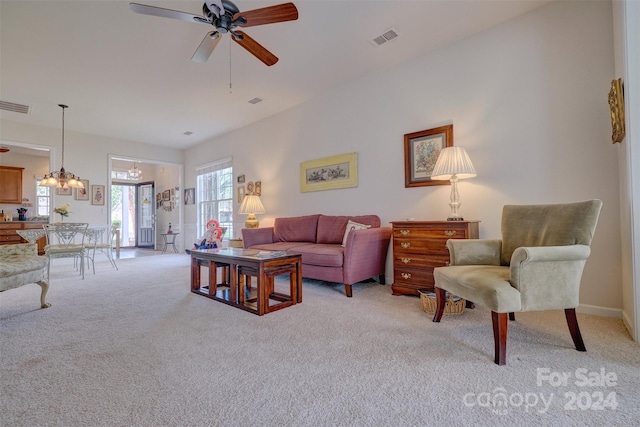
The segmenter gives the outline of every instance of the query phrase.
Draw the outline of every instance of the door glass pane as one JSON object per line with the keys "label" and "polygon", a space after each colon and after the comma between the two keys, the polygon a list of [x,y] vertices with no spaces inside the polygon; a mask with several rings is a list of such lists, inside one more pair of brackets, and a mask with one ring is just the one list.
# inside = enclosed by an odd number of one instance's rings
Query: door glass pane
{"label": "door glass pane", "polygon": [[154,188],[153,184],[140,184],[138,187],[139,224],[138,235],[138,240],[137,247],[154,247],[155,243],[155,233],[154,229],[155,205]]}

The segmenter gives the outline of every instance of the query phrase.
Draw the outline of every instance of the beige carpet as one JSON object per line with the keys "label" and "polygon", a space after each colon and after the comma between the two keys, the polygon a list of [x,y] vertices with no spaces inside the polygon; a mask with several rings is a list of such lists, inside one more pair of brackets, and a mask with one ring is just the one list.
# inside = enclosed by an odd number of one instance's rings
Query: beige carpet
{"label": "beige carpet", "polygon": [[[640,419],[640,346],[631,341],[620,320],[578,315],[588,353],[574,351],[562,312],[522,313],[509,325],[508,366],[494,365],[490,313],[483,309],[467,310],[463,315],[446,317],[437,325],[422,310],[418,298],[392,296],[389,287],[370,282],[354,285],[354,298],[345,298],[342,286],[304,280],[303,303],[260,317],[189,292],[189,256],[176,254],[120,260],[117,272],[104,260],[96,263],[96,273],[81,281],[71,265],[60,261],[53,268],[48,310],[38,309],[39,287],[35,284],[0,293],[0,426],[432,426],[467,425],[485,426],[558,425],[637,426]],[[606,385],[583,385],[583,375],[598,383],[604,370]],[[551,379],[538,383],[538,372]],[[552,382],[568,374],[567,382]]]}

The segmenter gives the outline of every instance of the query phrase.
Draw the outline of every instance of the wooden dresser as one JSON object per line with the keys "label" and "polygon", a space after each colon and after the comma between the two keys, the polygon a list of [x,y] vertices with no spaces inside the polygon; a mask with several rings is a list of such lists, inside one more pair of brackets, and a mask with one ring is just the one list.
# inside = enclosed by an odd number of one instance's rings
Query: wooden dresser
{"label": "wooden dresser", "polygon": [[435,267],[445,266],[449,261],[449,252],[446,246],[447,239],[477,239],[479,235],[479,221],[392,221],[393,237],[393,254],[394,282],[392,286],[393,295],[418,295],[418,289],[432,289],[434,285],[433,271]]}
{"label": "wooden dresser", "polygon": [[[27,241],[21,238],[22,237],[15,232],[18,230],[22,230],[43,229],[43,225],[47,222],[11,221],[6,222],[0,222],[0,245],[4,245],[22,243],[27,243]],[[43,237],[37,241],[38,247],[38,255],[44,255],[44,248],[46,244],[46,237]]]}

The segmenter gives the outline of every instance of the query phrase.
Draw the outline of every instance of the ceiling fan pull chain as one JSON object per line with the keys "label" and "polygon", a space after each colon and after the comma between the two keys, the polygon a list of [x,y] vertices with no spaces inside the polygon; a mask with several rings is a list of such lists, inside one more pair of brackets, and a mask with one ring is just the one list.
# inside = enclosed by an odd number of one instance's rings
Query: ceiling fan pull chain
{"label": "ceiling fan pull chain", "polygon": [[231,43],[229,43],[229,92],[231,95],[232,91],[232,78],[231,59]]}

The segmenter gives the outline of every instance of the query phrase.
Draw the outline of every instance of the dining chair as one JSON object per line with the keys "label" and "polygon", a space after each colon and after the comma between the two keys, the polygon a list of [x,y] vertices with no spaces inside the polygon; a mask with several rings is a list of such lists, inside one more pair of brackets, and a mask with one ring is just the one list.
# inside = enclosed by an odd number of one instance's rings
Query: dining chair
{"label": "dining chair", "polygon": [[62,258],[78,258],[80,273],[84,280],[84,241],[89,223],[56,223],[54,224],[47,224],[43,225],[46,234],[47,244],[45,247],[45,254],[48,258],[47,267],[47,280],[50,276],[50,267],[53,259]]}
{"label": "dining chair", "polygon": [[[95,268],[94,261],[96,252],[105,254],[113,267],[118,270],[113,254],[114,239],[116,238],[117,231],[117,227],[111,227],[108,234],[106,233],[107,229],[103,227],[92,228],[87,229],[86,235],[88,240],[85,245],[85,256],[91,261],[94,274],[95,274]],[[107,235],[108,241],[104,240]]]}
{"label": "dining chair", "polygon": [[96,249],[98,242],[102,240],[102,236],[105,230],[104,228],[91,228],[87,228],[84,232],[85,237],[84,246],[82,255],[86,260],[86,262],[91,264],[93,274],[95,274],[95,264],[94,260],[95,258]]}

